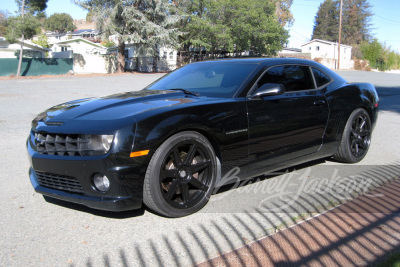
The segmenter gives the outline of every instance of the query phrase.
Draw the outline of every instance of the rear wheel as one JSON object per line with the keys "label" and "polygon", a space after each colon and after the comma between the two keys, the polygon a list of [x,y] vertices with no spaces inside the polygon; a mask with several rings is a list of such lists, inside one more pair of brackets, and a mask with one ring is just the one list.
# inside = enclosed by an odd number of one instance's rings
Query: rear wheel
{"label": "rear wheel", "polygon": [[372,129],[370,117],[366,110],[362,108],[358,108],[352,112],[346,124],[343,134],[340,146],[337,152],[333,156],[336,160],[347,163],[355,163],[361,161],[366,155],[370,145]]}
{"label": "rear wheel", "polygon": [[148,207],[156,212],[168,217],[182,217],[196,212],[202,208],[208,201],[215,183],[216,173],[216,157],[213,148],[206,138],[197,132],[189,131],[185,131],[172,136],[163,143],[155,152],[149,164],[146,174],[144,184],[144,194],[143,201]]}

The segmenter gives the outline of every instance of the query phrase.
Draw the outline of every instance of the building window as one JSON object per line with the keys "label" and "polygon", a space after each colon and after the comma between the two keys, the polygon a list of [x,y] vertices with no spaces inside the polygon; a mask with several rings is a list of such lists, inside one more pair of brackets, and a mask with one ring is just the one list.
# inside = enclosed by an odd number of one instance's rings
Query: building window
{"label": "building window", "polygon": [[62,45],[61,50],[62,52],[67,51],[67,47],[63,46]]}
{"label": "building window", "polygon": [[309,47],[309,50],[311,50],[311,47]]}
{"label": "building window", "polygon": [[128,59],[129,57],[129,50],[127,49],[125,49],[124,52],[125,59]]}
{"label": "building window", "polygon": [[169,55],[169,59],[172,60],[173,58],[173,52],[170,52]]}
{"label": "building window", "polygon": [[320,49],[320,47],[318,46],[316,46],[316,51],[319,51]]}

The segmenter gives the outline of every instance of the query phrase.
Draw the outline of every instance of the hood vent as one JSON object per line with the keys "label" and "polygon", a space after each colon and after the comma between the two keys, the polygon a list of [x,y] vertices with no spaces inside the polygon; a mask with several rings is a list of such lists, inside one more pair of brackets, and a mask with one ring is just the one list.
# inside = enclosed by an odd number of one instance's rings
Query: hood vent
{"label": "hood vent", "polygon": [[48,126],[60,126],[65,123],[63,122],[57,122],[47,121],[44,123]]}

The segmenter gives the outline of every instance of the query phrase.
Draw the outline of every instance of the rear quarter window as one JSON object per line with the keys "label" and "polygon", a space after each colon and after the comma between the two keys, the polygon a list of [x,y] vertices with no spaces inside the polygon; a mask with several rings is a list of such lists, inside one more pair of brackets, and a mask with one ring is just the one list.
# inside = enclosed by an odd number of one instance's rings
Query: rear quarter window
{"label": "rear quarter window", "polygon": [[324,73],[321,71],[315,68],[312,68],[312,70],[316,83],[317,87],[320,87],[325,85],[329,83],[332,79]]}

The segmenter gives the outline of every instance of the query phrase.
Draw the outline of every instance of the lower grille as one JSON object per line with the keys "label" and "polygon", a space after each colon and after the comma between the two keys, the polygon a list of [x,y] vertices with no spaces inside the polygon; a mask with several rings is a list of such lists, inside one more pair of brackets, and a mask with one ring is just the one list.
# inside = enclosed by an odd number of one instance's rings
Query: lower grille
{"label": "lower grille", "polygon": [[74,177],[62,175],[53,174],[49,173],[41,172],[36,171],[36,175],[39,183],[41,186],[64,191],[79,193],[84,193],[83,188],[78,180]]}

